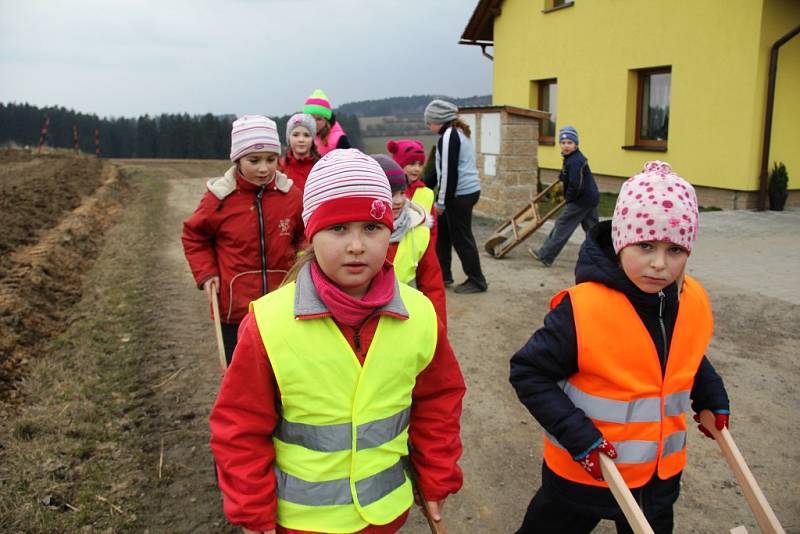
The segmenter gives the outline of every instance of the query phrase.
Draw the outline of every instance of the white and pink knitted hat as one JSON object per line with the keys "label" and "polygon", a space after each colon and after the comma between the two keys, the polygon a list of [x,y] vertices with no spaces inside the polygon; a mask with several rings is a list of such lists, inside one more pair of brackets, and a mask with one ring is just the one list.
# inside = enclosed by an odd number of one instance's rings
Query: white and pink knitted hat
{"label": "white and pink knitted hat", "polygon": [[336,224],[359,221],[370,221],[383,224],[393,230],[392,194],[387,176],[377,161],[356,149],[335,149],[324,156],[313,166],[306,181],[303,193],[303,209],[302,216],[305,226],[305,235],[309,240],[320,230]]}
{"label": "white and pink knitted hat", "polygon": [[698,233],[698,207],[695,191],[691,184],[673,172],[670,164],[660,161],[650,161],[645,164],[642,172],[633,176],[622,185],[612,218],[612,239],[616,254],[626,246],[645,241],[665,241],[681,246],[690,252]]}
{"label": "white and pink knitted hat", "polygon": [[246,155],[255,152],[268,152],[280,154],[281,148],[276,123],[267,117],[259,115],[245,115],[233,122],[231,137],[231,148],[230,159],[234,162]]}

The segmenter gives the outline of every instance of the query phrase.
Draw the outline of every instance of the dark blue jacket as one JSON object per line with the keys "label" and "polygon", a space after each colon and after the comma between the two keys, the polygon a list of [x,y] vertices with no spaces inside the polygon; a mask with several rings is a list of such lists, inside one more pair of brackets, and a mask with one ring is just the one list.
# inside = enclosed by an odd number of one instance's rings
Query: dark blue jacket
{"label": "dark blue jacket", "polygon": [[[512,358],[510,380],[520,400],[547,431],[553,435],[574,457],[584,453],[601,437],[599,430],[557,385],[558,381],[578,372],[578,354],[574,318],[568,294],[544,319],[544,324]],[[659,307],[662,303],[658,294],[644,293],[629,280],[618,264],[611,238],[611,221],[604,221],[595,226],[589,233],[580,250],[576,270],[576,283],[595,281],[621,292],[629,299],[653,340],[664,372],[670,342],[678,312],[677,285],[673,284],[664,289],[663,316],[667,339],[662,336],[659,319]],[[691,394],[692,408],[696,413],[703,409],[729,410],[728,398],[721,379],[705,356],[697,372]],[[543,485],[557,486],[560,492],[578,502],[590,502],[602,507],[616,508],[613,498],[608,490],[570,482],[554,474],[544,465]],[[645,492],[658,501],[653,504],[659,507],[673,503],[678,494],[680,474],[666,481],[660,481],[656,477],[643,487],[635,491],[636,496]]]}
{"label": "dark blue jacket", "polygon": [[599,202],[599,194],[597,186],[586,158],[578,148],[574,152],[564,157],[562,168],[559,175],[559,179],[563,182],[566,201],[584,207],[588,208],[597,206]]}

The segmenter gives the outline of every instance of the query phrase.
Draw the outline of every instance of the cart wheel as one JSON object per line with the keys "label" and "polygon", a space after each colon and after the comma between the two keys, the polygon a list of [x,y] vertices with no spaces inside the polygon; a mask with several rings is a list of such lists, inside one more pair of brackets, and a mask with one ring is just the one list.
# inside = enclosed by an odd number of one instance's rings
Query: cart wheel
{"label": "cart wheel", "polygon": [[496,258],[498,257],[495,252],[495,248],[499,245],[506,241],[507,237],[503,235],[495,234],[489,238],[486,242],[484,247],[487,253],[492,256]]}

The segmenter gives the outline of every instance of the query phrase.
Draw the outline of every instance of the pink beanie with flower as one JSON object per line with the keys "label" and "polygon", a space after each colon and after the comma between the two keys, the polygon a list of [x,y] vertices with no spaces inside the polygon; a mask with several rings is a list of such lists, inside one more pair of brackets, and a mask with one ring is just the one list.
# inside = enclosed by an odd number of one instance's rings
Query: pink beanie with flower
{"label": "pink beanie with flower", "polygon": [[697,235],[699,222],[697,200],[694,188],[686,180],[674,173],[668,163],[660,161],[650,161],[645,164],[643,171],[627,180],[621,187],[612,219],[612,239],[616,254],[626,246],[645,241],[665,241],[681,246],[690,252]]}
{"label": "pink beanie with flower", "polygon": [[380,223],[393,230],[392,195],[386,174],[376,160],[355,149],[335,149],[324,156],[313,166],[306,181],[303,193],[303,209],[302,216],[305,226],[305,235],[310,241],[318,231],[334,225],[349,222],[366,221]]}

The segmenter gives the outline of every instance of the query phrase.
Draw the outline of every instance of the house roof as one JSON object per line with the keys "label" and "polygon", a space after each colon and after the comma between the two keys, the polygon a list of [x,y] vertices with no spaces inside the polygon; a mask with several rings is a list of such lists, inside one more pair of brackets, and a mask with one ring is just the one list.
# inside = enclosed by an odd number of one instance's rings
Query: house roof
{"label": "house roof", "polygon": [[462,34],[459,44],[479,45],[482,44],[493,44],[493,23],[496,16],[500,15],[502,0],[479,0],[467,25]]}

